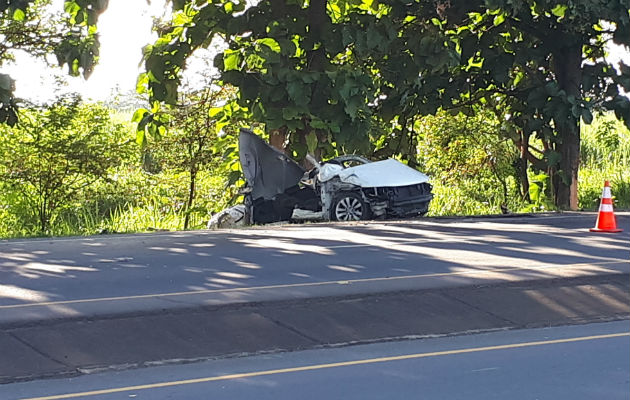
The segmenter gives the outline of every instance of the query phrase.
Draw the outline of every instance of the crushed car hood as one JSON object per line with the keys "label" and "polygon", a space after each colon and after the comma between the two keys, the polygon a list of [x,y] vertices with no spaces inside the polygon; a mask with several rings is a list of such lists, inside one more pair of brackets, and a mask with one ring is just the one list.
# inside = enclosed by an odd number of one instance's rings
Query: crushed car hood
{"label": "crushed car hood", "polygon": [[373,162],[348,168],[344,168],[335,164],[324,164],[321,168],[319,175],[319,179],[323,182],[331,179],[337,175],[342,182],[353,184],[362,187],[389,187],[406,186],[424,183],[430,181],[428,176],[394,159],[388,159],[381,161]]}
{"label": "crushed car hood", "polygon": [[251,194],[253,199],[263,198],[267,200],[271,200],[277,195],[298,184],[304,174],[305,170],[284,154],[270,146],[258,136],[249,130],[241,128],[239,138],[239,155],[243,173],[248,184],[252,190]]}

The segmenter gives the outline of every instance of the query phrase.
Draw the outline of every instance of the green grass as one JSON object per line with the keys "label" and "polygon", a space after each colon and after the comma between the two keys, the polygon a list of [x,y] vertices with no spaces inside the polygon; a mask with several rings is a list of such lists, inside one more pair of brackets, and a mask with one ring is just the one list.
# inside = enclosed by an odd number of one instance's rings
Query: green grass
{"label": "green grass", "polygon": [[[96,185],[87,189],[74,203],[59,209],[48,232],[39,232],[36,221],[18,193],[12,193],[7,187],[0,191],[0,238],[44,236],[89,235],[101,233],[128,233],[183,229],[186,212],[184,207],[187,191],[187,174],[165,172],[155,175],[145,174],[138,166],[126,166],[117,171],[110,183]],[[598,116],[594,123],[583,127],[582,138],[582,162],[579,174],[579,208],[586,210],[597,210],[604,182],[610,181],[617,210],[630,210],[630,132],[620,123],[610,116]],[[515,179],[508,177],[505,181],[508,197],[504,197],[503,186],[496,176],[486,172],[470,176],[454,176],[450,171],[437,171],[432,177],[434,197],[428,215],[433,216],[501,214],[501,207],[504,203],[510,212],[535,212],[552,210],[547,199],[541,194],[528,205],[520,197]],[[195,208],[190,211],[190,229],[204,228],[211,214],[224,208],[233,193],[224,191],[225,177],[206,172],[200,176]],[[531,185],[536,187],[537,177],[531,172],[530,177]]]}
{"label": "green grass", "polygon": [[456,184],[448,184],[433,180],[433,191],[434,197],[430,205],[428,216],[448,216],[481,215],[502,214],[502,205],[512,212],[521,210],[525,205],[517,193],[516,182],[512,179],[508,179],[507,183],[508,189],[508,196],[507,201],[504,200],[502,189],[498,182],[491,180],[475,180],[470,179],[458,181]]}
{"label": "green grass", "polygon": [[586,210],[596,210],[599,206],[602,189],[606,180],[610,181],[616,209],[630,209],[630,131],[620,122],[615,120],[612,115],[604,115],[598,117],[592,125],[586,125],[582,126],[581,167],[579,173],[579,207]]}
{"label": "green grass", "polygon": [[[171,231],[183,229],[186,215],[185,202],[187,195],[187,178],[185,174],[166,173],[158,175],[148,175],[140,170],[126,169],[123,174],[120,170],[115,183],[101,184],[90,188],[73,203],[65,206],[56,213],[47,232],[38,231],[37,222],[23,204],[0,207],[0,238],[84,235],[92,235],[102,233],[131,233],[167,230]],[[225,205],[229,194],[224,189],[224,178],[207,173],[199,175],[198,192],[193,209],[189,211],[190,218],[189,229],[199,229],[204,228],[212,213],[221,210]]]}
{"label": "green grass", "polygon": [[609,166],[606,168],[582,168],[580,172],[579,201],[579,208],[586,210],[597,210],[599,206],[603,187],[606,180],[610,181],[611,189],[616,209],[622,209],[626,210],[630,209],[630,173],[629,169],[623,170],[614,166]]}
{"label": "green grass", "polygon": [[[610,181],[616,209],[630,209],[630,133],[621,122],[616,121],[612,115],[599,115],[592,125],[582,125],[581,164],[578,189],[579,208],[585,210],[598,210],[602,189],[606,180]],[[433,172],[434,197],[428,215],[437,216],[500,214],[503,202],[510,212],[541,212],[555,210],[552,201],[544,195],[544,187],[549,183],[544,174],[537,175],[529,170],[531,204],[524,202],[520,197],[514,179],[506,179],[508,197],[506,201],[498,180],[487,175],[479,174],[473,178],[459,176],[454,180],[452,171],[440,170]]]}

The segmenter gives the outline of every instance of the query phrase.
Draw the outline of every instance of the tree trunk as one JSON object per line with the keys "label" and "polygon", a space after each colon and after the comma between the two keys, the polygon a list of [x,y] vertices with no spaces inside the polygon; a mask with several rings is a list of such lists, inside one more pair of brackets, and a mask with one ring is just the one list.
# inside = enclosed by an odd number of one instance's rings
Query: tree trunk
{"label": "tree trunk", "polygon": [[41,233],[45,234],[48,228],[48,222],[47,205],[47,201],[45,198],[43,202],[40,206],[39,213],[38,211],[39,216]]}
{"label": "tree trunk", "polygon": [[196,178],[197,172],[195,168],[190,170],[189,193],[188,200],[186,206],[186,210],[183,229],[186,230],[188,229],[190,220],[190,215],[193,204],[196,191]]}
{"label": "tree trunk", "polygon": [[[554,122],[558,137],[555,150],[560,154],[561,159],[558,166],[558,171],[552,178],[555,205],[561,209],[578,210],[578,171],[580,163],[580,118],[574,118],[569,110],[569,117],[565,120],[558,120],[554,118]],[[572,96],[576,99],[581,99],[582,61],[582,51],[581,40],[576,40],[577,44],[561,48],[554,53],[554,61],[553,66],[560,89],[564,90],[568,96]]]}
{"label": "tree trunk", "polygon": [[529,194],[530,186],[527,170],[528,172],[528,165],[529,143],[529,135],[522,131],[520,133],[521,139],[519,144],[520,156],[516,163],[516,169],[517,177],[520,183],[521,189],[521,193],[522,199],[528,203],[531,203],[530,192]]}
{"label": "tree trunk", "polygon": [[284,153],[286,150],[287,128],[284,126],[279,129],[269,132],[269,142],[271,146]]}
{"label": "tree trunk", "polygon": [[579,125],[573,129],[569,129],[573,127],[568,127],[559,131],[562,137],[562,143],[558,143],[556,149],[562,158],[559,164],[559,169],[553,177],[555,204],[561,209],[566,209],[577,210],[578,206],[578,175],[580,151],[580,144]]}

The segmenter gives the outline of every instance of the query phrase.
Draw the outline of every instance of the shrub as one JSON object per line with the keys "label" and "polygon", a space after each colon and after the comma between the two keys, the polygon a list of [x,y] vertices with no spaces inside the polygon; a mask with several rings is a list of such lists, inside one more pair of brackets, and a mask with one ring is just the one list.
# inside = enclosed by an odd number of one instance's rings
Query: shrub
{"label": "shrub", "polygon": [[129,131],[122,126],[111,122],[107,109],[94,105],[83,105],[78,97],[71,96],[63,98],[48,106],[23,112],[20,124],[14,128],[4,126],[0,128],[0,179],[7,192],[4,196],[10,203],[18,207],[13,210],[27,230],[32,230],[35,224],[40,234],[48,234],[60,211],[72,204],[83,191],[96,183],[108,179],[111,169],[120,164],[125,154],[129,154],[131,143],[127,140]]}

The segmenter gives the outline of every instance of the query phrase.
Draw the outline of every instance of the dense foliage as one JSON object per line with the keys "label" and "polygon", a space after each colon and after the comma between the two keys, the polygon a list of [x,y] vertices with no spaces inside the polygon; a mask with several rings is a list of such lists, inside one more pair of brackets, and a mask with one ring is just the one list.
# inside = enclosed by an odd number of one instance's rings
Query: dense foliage
{"label": "dense foliage", "polygon": [[63,207],[75,200],[78,194],[100,180],[108,179],[110,171],[121,164],[123,154],[129,150],[127,132],[122,126],[112,123],[109,116],[109,110],[100,107],[81,105],[78,97],[63,98],[48,106],[23,112],[19,129],[0,125],[0,180],[3,184],[5,191],[15,194],[13,204],[24,207],[27,225],[33,224],[33,229],[37,228],[42,233],[47,233],[50,225]]}
{"label": "dense foliage", "polygon": [[612,191],[617,207],[630,208],[630,131],[612,115],[604,115],[596,118],[590,126],[584,127],[582,131],[581,158],[584,165],[580,172],[580,189],[579,204],[580,208],[587,209],[597,208],[600,201],[602,181],[610,180]]}
{"label": "dense foliage", "polygon": [[472,116],[461,114],[452,116],[444,112],[440,112],[433,116],[428,116],[417,121],[416,128],[418,135],[418,153],[422,170],[433,178],[436,194],[430,210],[437,214],[476,214],[485,212],[492,213],[520,211],[526,205],[525,194],[521,192],[518,184],[515,165],[519,155],[509,139],[501,136],[501,123],[493,113],[481,112]]}
{"label": "dense foliage", "polygon": [[[620,207],[630,207],[629,147],[630,101],[621,91],[630,89],[630,66],[610,64],[606,52],[608,43],[630,46],[630,0],[525,0],[443,0],[435,1],[407,0],[263,0],[249,7],[241,0],[172,0],[172,19],[155,24],[160,39],[144,49],[146,73],[140,76],[138,90],[149,98],[149,108],[136,110],[133,119],[137,126],[113,122],[111,110],[66,97],[49,106],[18,109],[10,76],[0,73],[0,135],[0,236],[83,234],[203,227],[210,214],[237,200],[238,168],[235,133],[239,125],[254,127],[274,145],[300,160],[309,152],[321,158],[357,151],[375,160],[393,156],[430,174],[437,195],[431,206],[431,215],[476,214],[596,207],[604,179],[611,180]],[[50,0],[0,0],[0,67],[20,49],[42,58],[54,53],[59,64],[68,66],[70,74],[88,76],[98,58],[97,16],[106,8],[107,0],[67,0],[62,13],[50,13]],[[197,91],[181,91],[182,72],[195,50],[213,45],[220,38],[228,47],[213,60],[221,77]]]}
{"label": "dense foliage", "polygon": [[[188,174],[188,195],[184,204],[185,214],[183,229],[189,229],[190,214],[194,212],[209,213],[202,207],[195,207],[195,200],[199,175],[205,170],[222,171],[227,174],[229,184],[234,183],[239,178],[235,139],[236,129],[231,126],[217,132],[217,115],[221,110],[220,105],[234,98],[235,92],[233,88],[225,87],[215,90],[209,87],[181,94],[178,106],[171,109],[162,117],[164,121],[168,121],[168,133],[158,140],[147,143],[141,131],[139,137],[143,148],[144,166],[146,170],[161,171],[166,170],[177,173],[184,172]],[[141,112],[136,114],[137,119],[144,114]]]}
{"label": "dense foliage", "polygon": [[[510,132],[525,161],[534,163],[538,169],[547,168],[552,179],[554,200],[559,207],[577,207],[577,171],[579,167],[580,121],[591,122],[593,110],[608,109],[630,124],[630,101],[619,93],[620,87],[630,90],[630,67],[621,64],[618,70],[604,57],[607,42],[630,45],[630,3],[626,0],[595,1],[589,0],[558,1],[454,0],[433,2],[388,0],[379,2],[369,0],[261,1],[245,10],[245,2],[225,0],[200,1],[173,0],[173,21],[160,28],[160,39],[145,50],[147,71],[140,83],[153,100],[174,105],[182,69],[188,57],[198,48],[207,46],[218,36],[230,46],[215,59],[223,80],[240,88],[239,105],[249,111],[253,119],[264,122],[278,148],[288,146],[299,158],[309,151],[323,153],[372,150],[370,143],[381,141],[379,127],[387,126],[383,155],[398,155],[415,165],[413,125],[418,118],[443,108],[470,113],[472,105],[487,105],[507,119],[504,129]],[[539,155],[529,148],[530,140],[541,141],[544,147]]]}
{"label": "dense foliage", "polygon": [[[0,238],[39,235],[67,235],[203,228],[212,214],[237,201],[237,190],[241,183],[233,181],[239,172],[232,156],[236,147],[236,135],[228,129],[223,136],[217,136],[211,126],[200,153],[186,151],[196,137],[178,129],[171,129],[163,140],[152,141],[142,148],[135,141],[135,125],[129,122],[130,114],[121,115],[98,104],[81,104],[69,98],[43,108],[23,109],[20,124],[14,128],[2,126],[0,133]],[[492,113],[479,113],[473,116],[456,115],[441,112],[415,121],[418,167],[430,175],[435,195],[429,215],[471,215],[552,210],[546,174],[530,172],[531,187],[525,197],[517,177],[518,154],[507,138],[501,136],[501,121]],[[580,208],[597,209],[604,179],[611,181],[617,208],[630,208],[630,171],[627,167],[630,156],[630,132],[611,115],[596,117],[593,124],[583,131]],[[194,203],[190,203],[190,168],[194,164],[196,171]],[[191,113],[189,117],[198,116],[196,124],[200,124],[208,116]],[[190,126],[175,122],[178,116],[172,116],[174,126]],[[472,130],[476,131],[475,137],[467,134]]]}
{"label": "dense foliage", "polygon": [[[235,195],[236,185],[228,185],[232,164],[224,164],[220,153],[235,147],[235,136],[229,134],[219,139],[211,128],[211,134],[204,138],[186,131],[176,130],[163,141],[152,143],[150,147],[140,147],[135,140],[135,125],[129,122],[130,114],[122,115],[99,104],[85,104],[70,96],[47,106],[23,108],[20,112],[20,123],[14,127],[0,124],[0,237],[134,232],[163,229],[203,228],[211,213],[221,210]],[[190,178],[191,167],[195,171],[194,187],[191,193]],[[201,125],[202,119],[189,117]],[[200,153],[198,145],[201,140],[203,145]],[[192,192],[195,201],[191,203]]]}
{"label": "dense foliage", "polygon": [[[557,206],[577,208],[578,202],[577,193],[581,121],[590,123],[596,110],[611,110],[630,127],[630,100],[620,92],[622,88],[630,91],[630,67],[622,63],[616,68],[606,58],[606,44],[612,42],[626,46],[630,45],[630,4],[628,0],[608,1],[574,0],[566,2],[550,1],[465,1],[449,2],[444,8],[445,21],[457,39],[461,57],[458,67],[452,71],[454,85],[465,88],[464,104],[482,102],[502,113],[507,121],[505,128],[510,131],[524,158],[540,169],[547,168],[552,180],[552,193]],[[542,147],[538,153],[531,152],[530,143],[534,140],[541,141]]]}

